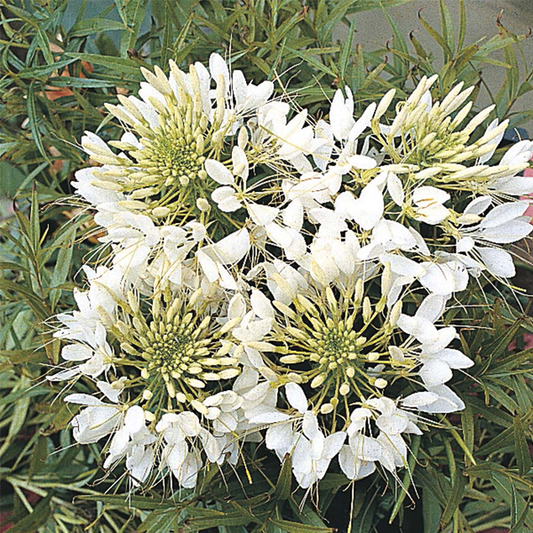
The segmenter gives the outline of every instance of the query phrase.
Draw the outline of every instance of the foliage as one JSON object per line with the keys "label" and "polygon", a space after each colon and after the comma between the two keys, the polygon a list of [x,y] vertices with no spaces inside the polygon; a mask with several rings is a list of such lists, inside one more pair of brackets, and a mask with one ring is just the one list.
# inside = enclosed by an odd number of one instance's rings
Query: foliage
{"label": "foliage", "polygon": [[[533,396],[528,380],[533,370],[530,349],[520,349],[521,335],[532,328],[527,316],[496,301],[489,314],[477,307],[454,310],[456,320],[461,318],[463,353],[476,360],[471,379],[456,378],[454,385],[468,404],[462,415],[439,421],[447,430],[412,438],[410,469],[406,470],[395,496],[382,497],[385,487],[398,481],[377,477],[347,487],[344,476],[330,474],[320,486],[320,494],[306,495],[292,484],[288,458],[281,469],[267,456],[244,457],[236,471],[207,470],[197,493],[181,491],[163,500],[157,488],[129,497],[125,481],[104,475],[96,448],[74,446],[66,429],[72,414],[66,406],[54,400],[61,391],[45,382],[49,366],[58,363],[60,347],[49,318],[72,307],[72,295],[82,258],[89,259],[94,239],[90,219],[65,202],[73,172],[85,163],[77,144],[84,130],[98,131],[105,138],[117,131],[103,111],[103,104],[133,90],[141,80],[140,66],[167,65],[169,58],[184,66],[217,51],[230,55],[233,67],[243,69],[250,80],[275,79],[280,94],[290,79],[294,100],[318,116],[328,110],[328,99],[337,87],[350,86],[357,105],[379,100],[392,86],[400,89],[397,96],[440,67],[412,33],[406,38],[386,10],[409,0],[312,0],[305,5],[295,0],[218,1],[118,0],[108,2],[97,15],[86,16],[91,3],[84,0],[75,21],[67,26],[68,0],[0,1],[0,146],[1,196],[17,199],[1,225],[0,413],[3,438],[0,446],[1,510],[12,510],[10,531],[148,532],[185,531],[326,533],[351,522],[352,532],[381,531],[385,524],[423,525],[423,531],[481,531],[490,526],[507,526],[514,532],[533,529],[531,456],[530,451]],[[510,118],[515,126],[533,117],[533,112],[513,113],[513,103],[533,90],[533,69],[519,79],[522,36],[513,35],[499,20],[498,35],[479,43],[467,43],[465,1],[458,1],[462,22],[455,32],[446,1],[440,0],[441,30],[433,29],[421,15],[420,23],[442,50],[441,82],[434,97],[444,96],[458,79],[481,90],[483,65],[490,64],[506,69],[505,84],[492,95],[499,118]],[[368,51],[356,43],[357,12],[382,8],[394,38],[385,49]],[[335,41],[335,30],[343,23],[349,30],[345,42]],[[345,516],[339,516],[339,501],[347,508]],[[508,348],[515,338],[519,347]]]}

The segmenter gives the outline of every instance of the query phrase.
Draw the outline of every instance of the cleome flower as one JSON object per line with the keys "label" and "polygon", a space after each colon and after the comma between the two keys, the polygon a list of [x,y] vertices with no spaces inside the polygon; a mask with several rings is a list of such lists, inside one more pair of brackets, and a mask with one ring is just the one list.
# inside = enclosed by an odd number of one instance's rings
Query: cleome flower
{"label": "cleome flower", "polygon": [[[260,372],[271,375],[270,387],[285,387],[285,401],[248,417],[251,425],[267,425],[266,444],[283,460],[287,453],[291,455],[294,475],[302,488],[308,488],[324,476],[333,458],[338,455],[342,469],[351,480],[371,473],[377,463],[392,473],[406,465],[407,446],[401,433],[420,433],[417,412],[446,413],[462,409],[464,405],[446,384],[451,378],[455,369],[467,369],[474,363],[451,345],[457,335],[453,326],[440,328],[435,325],[444,311],[446,299],[432,294],[419,303],[413,316],[401,312],[404,305],[400,297],[392,307],[387,307],[387,296],[392,276],[387,264],[381,280],[381,298],[365,292],[365,280],[355,274],[336,285],[320,284],[309,274],[305,284],[292,287],[274,273],[268,287],[277,284],[276,296],[271,299],[255,288],[250,299],[251,313],[259,319],[251,324],[261,324],[243,346],[244,351],[255,350],[255,365]],[[243,339],[243,321],[234,334],[239,340]],[[407,402],[402,405],[402,395]]]}
{"label": "cleome flower", "polygon": [[[193,246],[210,245],[246,227],[246,217],[228,217],[228,188],[222,190],[206,162],[223,167],[238,139],[248,153],[241,151],[238,165],[234,160],[234,172],[241,173],[237,166],[248,169],[247,154],[253,154],[252,146],[245,140],[259,127],[254,117],[269,103],[273,90],[273,82],[265,81],[258,85],[246,82],[241,71],[230,72],[228,65],[218,54],[212,54],[208,69],[200,63],[191,65],[188,72],[183,72],[171,61],[168,77],[158,66],[152,72],[142,68],[146,81],[142,83],[137,96],[119,96],[119,105],[107,104],[107,109],[119,123],[123,131],[120,139],[105,141],[94,133],[86,132],[81,144],[94,166],[78,170],[73,185],[82,199],[96,209],[95,222],[107,231],[101,242],[111,244],[113,263],[119,266],[127,280],[135,284],[140,277],[152,285],[150,266],[154,261],[161,275],[161,263],[166,263],[168,272],[181,277],[182,262],[195,256],[192,248],[177,261],[169,257],[162,244],[178,228],[193,229]],[[285,116],[291,109],[285,103]],[[268,119],[268,111],[261,115]],[[255,196],[249,192],[252,203]]]}
{"label": "cleome flower", "polygon": [[[419,284],[430,293],[449,295],[467,288],[469,275],[478,276],[483,269],[487,275],[502,278],[513,276],[512,257],[504,249],[494,247],[516,242],[527,235],[527,219],[518,219],[526,209],[496,229],[496,221],[503,210],[516,211],[515,202],[509,198],[533,192],[531,178],[516,176],[527,167],[533,150],[532,141],[522,141],[506,151],[498,163],[490,164],[508,123],[493,121],[484,129],[483,124],[491,114],[492,106],[474,115],[469,99],[473,89],[457,84],[442,101],[433,101],[431,90],[439,77],[423,77],[412,93],[403,101],[398,102],[389,125],[383,124],[383,117],[394,99],[395,91],[389,91],[377,106],[373,104],[354,117],[354,100],[350,91],[337,91],[332,101],[328,120],[321,120],[314,126],[316,145],[309,153],[307,169],[298,174],[284,173],[282,186],[283,202],[263,206],[273,218],[265,226],[266,242],[281,249],[285,259],[292,261],[323,284],[343,282],[345,276],[354,272],[381,268],[390,261],[395,290],[406,285]],[[480,216],[493,203],[498,204],[481,220]]]}
{"label": "cleome flower", "polygon": [[528,235],[533,227],[525,215],[527,204],[513,199],[533,191],[530,177],[518,177],[533,153],[533,143],[523,140],[493,163],[507,122],[484,125],[493,109],[472,113],[471,88],[454,87],[442,101],[434,101],[430,91],[439,78],[423,78],[406,99],[397,103],[388,124],[384,117],[396,96],[393,90],[355,117],[353,93],[336,91],[328,116],[314,124],[307,111],[273,99],[273,83],[248,84],[240,70],[232,72],[220,55],[212,54],[208,68],[197,62],[184,72],[171,62],[168,76],[159,68],[147,72],[137,96],[119,97],[119,104],[106,106],[123,130],[119,139],[107,141],[88,131],[81,142],[93,165],[75,173],[77,194],[95,209],[95,223],[106,230],[100,241],[109,253],[107,265],[85,270],[89,288],[75,293],[78,310],[60,315],[63,365],[50,379],[79,387],[64,400],[78,411],[72,421],[74,439],[81,444],[103,443],[104,469],[124,464],[133,485],[154,483],[169,475],[182,487],[195,488],[204,465],[236,464],[244,440],[262,441],[282,461],[289,455],[295,480],[305,490],[320,482],[331,468],[338,468],[352,481],[380,471],[396,478],[408,462],[409,435],[423,432],[431,415],[459,412],[465,405],[453,389],[453,374],[466,373],[474,363],[459,350],[454,324],[441,325],[448,298],[467,288],[470,277],[484,273],[501,279],[515,275],[512,257],[503,247]]}
{"label": "cleome flower", "polygon": [[100,163],[104,167],[92,169],[94,187],[121,193],[125,196],[122,202],[134,212],[142,212],[156,219],[170,217],[174,221],[188,220],[191,215],[198,216],[215,185],[208,177],[203,165],[207,157],[220,156],[225,146],[225,137],[233,135],[243,120],[267,102],[273,91],[272,82],[263,82],[262,86],[247,85],[240,71],[235,71],[231,82],[227,65],[220,56],[213,54],[210,60],[211,73],[200,63],[191,66],[188,73],[184,73],[171,60],[168,78],[157,66],[153,72],[142,69],[146,82],[141,84],[139,96],[119,97],[120,105],[107,104],[107,108],[123,125],[125,132],[120,141],[112,141],[108,144],[122,152],[115,154],[108,145],[90,132],[82,139],[82,145],[93,161]]}
{"label": "cleome flower", "polygon": [[105,468],[112,468],[124,459],[133,485],[161,478],[167,471],[172,473],[182,487],[194,487],[199,472],[205,462],[222,464],[226,459],[236,462],[238,454],[237,440],[243,417],[241,396],[231,388],[241,370],[241,363],[232,355],[235,345],[232,333],[240,318],[230,318],[224,298],[204,294],[202,289],[192,290],[183,286],[173,291],[168,287],[145,298],[130,290],[121,296],[114,292],[115,309],[107,310],[96,305],[95,331],[107,348],[97,373],[87,368],[97,356],[93,351],[89,336],[81,337],[68,334],[74,327],[74,320],[87,325],[80,313],[72,316],[67,334],[60,330],[57,335],[70,341],[61,352],[69,367],[52,376],[52,380],[74,380],[84,375],[89,393],[67,395],[65,402],[85,406],[73,419],[74,437],[80,444],[90,444],[107,437]]}

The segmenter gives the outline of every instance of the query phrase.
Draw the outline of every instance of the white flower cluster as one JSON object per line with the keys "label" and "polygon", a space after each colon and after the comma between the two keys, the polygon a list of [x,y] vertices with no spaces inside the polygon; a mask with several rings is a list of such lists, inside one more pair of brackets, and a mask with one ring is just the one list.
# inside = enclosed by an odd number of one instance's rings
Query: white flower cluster
{"label": "white flower cluster", "polygon": [[283,461],[290,454],[295,480],[306,489],[323,478],[334,459],[350,481],[370,475],[377,466],[393,474],[407,465],[408,434],[421,434],[430,414],[456,412],[465,406],[449,385],[454,370],[464,371],[474,363],[456,348],[457,329],[441,323],[449,297],[459,299],[471,276],[513,277],[513,258],[502,246],[523,239],[533,229],[524,213],[528,204],[515,198],[533,191],[533,178],[520,177],[533,153],[533,142],[521,141],[508,150],[497,164],[489,164],[508,124],[494,121],[480,133],[491,107],[470,118],[469,90],[457,85],[442,102],[432,102],[430,88],[437,78],[423,79],[406,101],[397,102],[395,116],[387,125],[384,118],[396,95],[393,90],[355,119],[352,93],[336,91],[327,121],[311,122],[306,110],[294,111],[288,103],[272,98],[273,83],[249,84],[239,70],[231,73],[223,58],[214,54],[207,68],[198,62],[185,73],[171,62],[169,77],[158,68],[145,74],[138,96],[119,97],[120,105],[107,107],[125,130],[119,141],[108,141],[88,132],[81,142],[94,165],[78,171],[74,185],[80,197],[93,208],[109,260],[95,270],[85,266],[88,288],[74,293],[79,310],[59,316],[65,366],[49,379],[77,381],[80,392],[67,395],[64,401],[83,406],[73,419],[74,437],[81,445],[105,440],[105,469],[123,461],[134,486],[171,473],[181,487],[193,488],[204,465],[237,462],[246,440],[261,441]]}

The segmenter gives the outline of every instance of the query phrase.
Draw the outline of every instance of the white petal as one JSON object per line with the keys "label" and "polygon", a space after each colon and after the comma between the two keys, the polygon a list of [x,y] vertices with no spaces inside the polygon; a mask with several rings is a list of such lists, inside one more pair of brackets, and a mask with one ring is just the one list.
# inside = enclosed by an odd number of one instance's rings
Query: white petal
{"label": "white petal", "polygon": [[436,354],[435,353],[435,357],[443,361],[447,364],[453,369],[463,369],[472,367],[474,364],[474,362],[461,352],[459,350],[448,348],[446,348]]}
{"label": "white petal", "polygon": [[489,271],[489,272],[495,276],[505,278],[511,278],[515,276],[516,272],[512,257],[509,253],[504,250],[495,248],[483,248],[479,247],[477,250],[483,263]]}
{"label": "white petal", "polygon": [[303,209],[302,200],[296,199],[289,203],[289,205],[283,211],[282,215],[284,224],[294,229],[299,230],[301,229],[303,222]]}
{"label": "white petal", "polygon": [[486,228],[499,226],[516,218],[523,215],[528,206],[527,202],[523,201],[521,202],[515,202],[498,205],[491,210],[482,221],[480,224],[480,228]]}
{"label": "white petal", "polygon": [[106,405],[101,400],[97,398],[87,394],[79,393],[71,394],[65,397],[63,401],[69,403],[79,404],[84,405],[91,406]]}
{"label": "white petal", "polygon": [[261,291],[255,289],[253,290],[250,298],[252,307],[257,316],[263,319],[270,319],[274,317],[274,310],[270,301]]}
{"label": "white petal", "polygon": [[231,195],[217,203],[217,207],[222,211],[227,212],[232,212],[236,211],[242,207],[242,205],[234,195]]}
{"label": "white petal", "polygon": [[532,157],[533,153],[533,142],[528,140],[523,140],[512,145],[504,155],[501,160],[500,165],[511,165],[523,163],[527,163]]}
{"label": "white petal", "polygon": [[377,426],[380,430],[389,435],[396,435],[404,431],[408,424],[409,420],[407,416],[400,414],[396,413],[389,415],[382,415],[377,418],[376,423]]}
{"label": "white petal", "polygon": [[418,392],[410,395],[405,398],[402,402],[403,407],[413,408],[417,408],[421,407],[426,406],[436,401],[439,397],[437,394],[429,392]]}
{"label": "white petal", "polygon": [[367,185],[362,191],[360,197],[357,201],[357,210],[352,214],[353,218],[363,229],[368,230],[372,229],[378,222],[382,218],[384,207],[383,197],[381,191],[374,185]]}
{"label": "white petal", "polygon": [[323,454],[326,459],[330,460],[338,454],[342,447],[346,438],[346,432],[340,431],[326,437],[324,444],[324,452]]}
{"label": "white petal", "polygon": [[66,345],[62,350],[61,354],[63,359],[73,361],[79,361],[88,359],[92,357],[94,352],[89,348],[83,345],[79,344],[74,344],[72,345]]}
{"label": "white petal", "polygon": [[144,413],[143,409],[139,406],[132,406],[127,410],[124,422],[124,426],[131,435],[139,431],[145,424],[145,420]]}
{"label": "white petal", "polygon": [[391,172],[387,172],[387,188],[390,195],[395,204],[399,206],[403,206],[404,198],[404,193],[402,183],[398,176]]}
{"label": "white petal", "polygon": [[434,323],[442,314],[444,312],[447,299],[441,295],[429,295],[423,300],[415,314],[416,317],[421,317]]}
{"label": "white petal", "polygon": [[245,256],[249,249],[250,243],[249,235],[248,231],[244,228],[233,233],[214,244],[210,248],[214,253],[214,258],[224,264],[232,264],[238,262]]}
{"label": "white petal", "polygon": [[495,227],[484,228],[479,232],[479,237],[487,241],[500,244],[511,243],[520,240],[530,234],[533,229],[533,225],[527,221],[518,219],[514,219]]}
{"label": "white petal", "polygon": [[323,441],[324,437],[319,427],[317,418],[315,414],[310,411],[305,411],[302,424],[302,429],[306,437],[308,437],[314,443],[318,443]]}
{"label": "white petal", "polygon": [[354,155],[347,158],[352,167],[361,170],[366,170],[376,168],[377,164],[376,160],[371,157],[363,155]]}
{"label": "white petal", "polygon": [[475,199],[468,204],[464,211],[464,214],[471,214],[480,215],[490,206],[492,202],[492,198],[489,196],[483,196]]}
{"label": "white petal", "polygon": [[280,422],[284,422],[290,419],[290,416],[286,414],[279,411],[272,411],[259,414],[250,418],[249,423],[254,425],[271,424]]}
{"label": "white petal", "polygon": [[248,212],[250,216],[255,223],[260,226],[264,226],[272,222],[276,218],[279,213],[279,208],[271,206],[263,205],[255,203],[252,203],[247,206]]}
{"label": "white petal", "polygon": [[222,185],[234,185],[235,183],[234,177],[227,167],[218,161],[211,159],[207,159],[205,162],[205,169],[208,175],[214,180],[218,183]]}
{"label": "white petal", "polygon": [[340,89],[337,90],[332,101],[330,111],[330,118],[331,128],[335,137],[339,140],[342,140],[347,138],[350,131],[353,127],[355,123],[353,116],[353,111],[354,107],[353,96],[351,91],[347,86],[346,91],[346,100],[344,97]]}
{"label": "white petal", "polygon": [[420,411],[431,413],[449,413],[461,410],[465,408],[465,405],[458,395],[445,385],[441,385],[441,386],[430,388],[428,392],[438,395],[439,399],[433,403],[426,406],[420,407]]}
{"label": "white petal", "polygon": [[442,204],[450,199],[450,195],[446,192],[442,190],[435,187],[429,186],[421,186],[416,189],[413,193],[412,197],[414,203],[418,204],[422,202],[434,202]]}
{"label": "white petal", "polygon": [[444,384],[452,378],[453,374],[449,366],[445,362],[437,360],[432,360],[423,365],[419,372],[419,374],[426,386],[433,387]]}
{"label": "white petal", "polygon": [[289,404],[303,414],[307,411],[307,399],[303,390],[298,384],[292,383],[288,383],[285,387],[286,394]]}
{"label": "white petal", "polygon": [[366,128],[370,126],[372,118],[375,112],[377,106],[376,103],[371,103],[365,110],[361,116],[350,131],[348,138],[350,143],[356,140]]}

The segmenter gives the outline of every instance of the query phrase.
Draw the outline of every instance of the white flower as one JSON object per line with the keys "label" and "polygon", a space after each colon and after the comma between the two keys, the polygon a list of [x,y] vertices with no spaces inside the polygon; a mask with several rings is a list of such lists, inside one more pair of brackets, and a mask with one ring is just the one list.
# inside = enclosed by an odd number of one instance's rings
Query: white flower
{"label": "white flower", "polygon": [[80,374],[95,378],[99,376],[109,368],[114,356],[113,351],[106,340],[106,331],[104,326],[100,323],[96,322],[93,331],[85,331],[83,336],[86,340],[87,344],[80,343],[64,345],[61,354],[62,358],[66,361],[78,363],[77,366],[68,369],[48,377],[49,381],[57,381],[69,379]]}
{"label": "white flower", "polygon": [[115,431],[121,421],[121,410],[118,405],[107,404],[92,396],[84,394],[72,394],[64,398],[64,402],[84,405],[86,406],[79,414],[74,417],[71,423],[74,429],[73,434],[76,441],[81,444],[88,444],[97,442],[97,441]]}
{"label": "white flower", "polygon": [[405,332],[411,335],[421,343],[417,348],[416,358],[422,365],[418,373],[428,390],[448,382],[453,377],[453,369],[467,369],[475,364],[459,350],[447,347],[457,336],[456,329],[452,326],[437,329],[433,323],[438,317],[434,310],[441,311],[439,300],[435,300],[436,296],[430,296],[427,304],[419,308],[414,316],[402,314],[398,321],[398,326]]}
{"label": "white flower", "polygon": [[[533,229],[527,218],[523,216],[528,206],[528,202],[514,202],[499,205],[495,207],[476,225],[465,225],[460,231],[460,237],[457,243],[457,250],[459,258],[464,253],[469,254],[482,266],[495,276],[504,277],[514,277],[515,271],[512,256],[506,251],[493,245],[513,243],[529,235]],[[478,215],[487,209],[491,199],[479,198],[472,202],[465,210],[465,214]]]}

